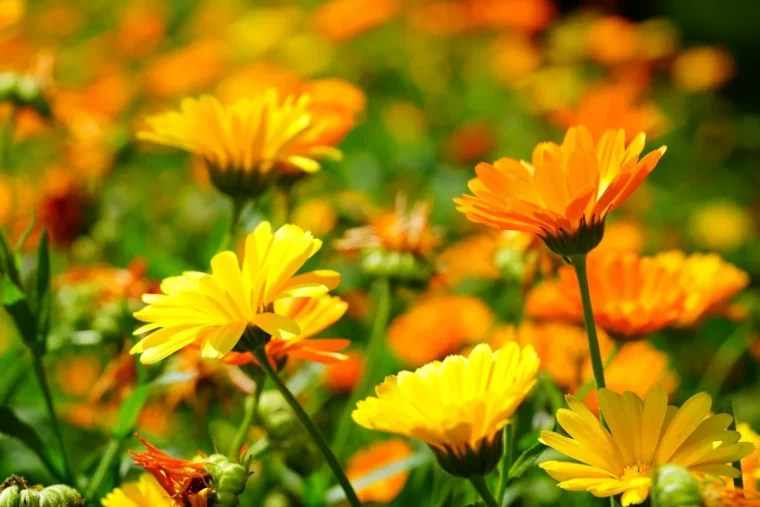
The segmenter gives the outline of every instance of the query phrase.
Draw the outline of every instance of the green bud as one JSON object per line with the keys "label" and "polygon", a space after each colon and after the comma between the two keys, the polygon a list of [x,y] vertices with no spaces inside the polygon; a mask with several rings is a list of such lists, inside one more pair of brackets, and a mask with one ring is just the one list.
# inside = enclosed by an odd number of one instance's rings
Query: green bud
{"label": "green bud", "polygon": [[319,453],[299,422],[292,409],[287,402],[278,391],[271,390],[262,392],[258,408],[258,419],[267,432],[269,440],[272,445],[273,449],[283,454],[289,466],[298,472],[306,473],[318,465]]}
{"label": "green bud", "polygon": [[0,102],[4,101],[8,101],[15,100],[16,89],[17,85],[17,77],[14,73],[6,72],[1,74],[0,75]]}
{"label": "green bud", "polygon": [[84,506],[85,503],[78,491],[73,488],[66,485],[59,484],[44,488],[40,493],[40,507],[75,507]]}
{"label": "green bud", "polygon": [[31,489],[25,489],[20,492],[19,507],[38,507],[40,500],[40,494],[38,491]]}
{"label": "green bud", "polygon": [[6,488],[0,492],[0,507],[18,507],[20,500],[20,495],[19,486],[14,484]]}
{"label": "green bud", "polygon": [[85,503],[76,489],[60,484],[43,488],[39,486],[31,487],[23,477],[11,476],[0,485],[0,507],[82,507]]}
{"label": "green bud", "polygon": [[223,455],[219,454],[215,454],[203,459],[210,464],[206,467],[206,471],[211,475],[212,485],[214,492],[215,505],[226,507],[234,507],[238,506],[238,496],[244,491],[246,482],[249,476],[245,468],[239,463],[230,459]]}
{"label": "green bud", "polygon": [[368,275],[373,276],[379,276],[405,280],[428,280],[432,273],[433,268],[431,264],[424,259],[420,258],[409,252],[388,251],[381,248],[366,249],[362,254],[361,263],[362,270]]}
{"label": "green bud", "polygon": [[652,493],[655,504],[659,507],[698,507],[702,504],[702,500],[699,485],[695,478],[685,468],[672,464],[668,464],[662,466],[655,471],[653,479],[654,485],[654,489]]}

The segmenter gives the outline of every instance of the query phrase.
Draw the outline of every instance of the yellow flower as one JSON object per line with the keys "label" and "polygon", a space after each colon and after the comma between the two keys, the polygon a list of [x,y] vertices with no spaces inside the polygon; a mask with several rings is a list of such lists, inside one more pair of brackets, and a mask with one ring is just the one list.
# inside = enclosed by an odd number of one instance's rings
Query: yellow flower
{"label": "yellow flower", "polygon": [[675,60],[671,69],[673,80],[676,85],[683,90],[691,92],[698,92],[720,88],[733,75],[734,67],[733,59],[729,53],[720,49],[709,47],[698,47],[687,49],[680,53]]}
{"label": "yellow flower", "polygon": [[269,179],[283,172],[300,172],[313,173],[320,169],[319,158],[339,159],[342,155],[338,149],[318,142],[323,126],[314,120],[310,107],[310,99],[308,95],[290,96],[280,103],[276,90],[271,89],[258,97],[241,99],[230,105],[224,105],[215,98],[207,95],[197,99],[188,98],[182,101],[179,112],[169,112],[146,119],[150,129],[137,134],[139,139],[179,148],[199,156],[207,163],[212,182],[222,191],[231,195],[258,193],[266,189]]}
{"label": "yellow flower", "polygon": [[137,319],[147,323],[135,331],[136,336],[149,331],[154,332],[133,346],[131,353],[141,353],[141,361],[146,364],[156,362],[181,349],[194,343],[200,346],[202,358],[220,358],[232,350],[244,334],[256,334],[257,328],[278,339],[284,339],[284,334],[297,335],[302,331],[293,319],[274,313],[274,302],[289,297],[314,297],[324,294],[339,284],[340,274],[325,269],[294,276],[307,260],[320,249],[322,242],[296,226],[288,224],[273,233],[269,222],[263,222],[247,238],[245,244],[245,258],[241,267],[234,252],[226,251],[215,255],[211,262],[212,273],[188,272],[163,280],[161,287],[162,294],[144,294],[143,299],[147,306],[134,314]]}
{"label": "yellow flower", "polygon": [[692,216],[690,222],[690,229],[691,235],[700,246],[710,250],[715,250],[725,252],[737,250],[747,242],[752,236],[754,227],[752,215],[733,201],[717,201],[701,206]]}
{"label": "yellow flower", "polygon": [[756,447],[752,453],[741,460],[741,465],[743,477],[744,489],[753,492],[757,492],[758,481],[760,478],[760,437],[747,423],[738,423],[737,430],[741,435],[741,441],[750,442]]}
{"label": "yellow flower", "polygon": [[585,125],[569,129],[561,145],[550,142],[541,143],[534,149],[532,163],[503,157],[493,164],[481,163],[476,168],[477,178],[470,180],[469,187],[473,195],[465,195],[455,201],[458,210],[464,213],[470,220],[503,230],[516,230],[534,233],[540,236],[552,250],[562,255],[572,255],[586,253],[595,247],[601,239],[606,216],[629,197],[645,179],[665,152],[664,146],[648,154],[639,161],[645,142],[645,134],[640,132],[626,148],[624,130],[608,130],[595,142]]}
{"label": "yellow flower", "polygon": [[175,503],[171,499],[168,494],[157,481],[154,476],[148,473],[144,473],[140,477],[138,481],[127,483],[109,493],[102,501],[102,507],[143,507],[147,506],[156,507],[174,507]]}
{"label": "yellow flower", "polygon": [[508,424],[513,413],[534,386],[540,360],[531,346],[521,348],[512,342],[494,353],[486,343],[476,346],[468,358],[454,354],[441,361],[432,362],[413,372],[405,371],[387,378],[376,389],[377,397],[369,397],[358,403],[351,417],[360,425],[370,429],[403,435],[423,441],[433,449],[442,467],[451,474],[460,476],[483,475],[493,470],[501,455],[501,429]]}
{"label": "yellow flower", "polygon": [[644,503],[649,494],[652,470],[664,464],[678,464],[693,473],[703,473],[732,477],[738,476],[739,472],[726,463],[736,461],[749,454],[754,447],[751,443],[739,442],[739,432],[726,430],[733,419],[728,413],[709,416],[712,398],[706,393],[698,393],[685,402],[682,407],[668,406],[667,392],[662,388],[656,388],[644,399],[629,391],[621,395],[607,389],[601,389],[598,394],[601,411],[610,430],[606,429],[588,408],[572,396],[566,398],[571,409],[560,409],[557,414],[557,421],[570,437],[543,430],[539,441],[581,463],[565,461],[546,461],[538,465],[558,481],[561,488],[573,491],[587,491],[598,497],[621,495],[622,506]]}

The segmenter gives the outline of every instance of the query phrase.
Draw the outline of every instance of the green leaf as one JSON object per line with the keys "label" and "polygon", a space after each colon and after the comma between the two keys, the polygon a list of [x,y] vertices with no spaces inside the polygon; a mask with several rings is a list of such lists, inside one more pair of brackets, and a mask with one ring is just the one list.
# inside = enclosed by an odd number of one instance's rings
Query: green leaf
{"label": "green leaf", "polygon": [[46,452],[47,448],[38,435],[34,427],[19,419],[15,413],[8,407],[0,407],[0,432],[8,435],[18,440],[37,455],[50,472],[60,478],[60,473],[53,465],[49,457]]}
{"label": "green leaf", "polygon": [[112,429],[112,436],[117,439],[123,439],[130,435],[134,430],[143,407],[147,401],[151,387],[148,383],[137,387],[122,404],[119,410],[117,425]]}
{"label": "green leaf", "polygon": [[9,276],[0,274],[0,296],[4,307],[13,320],[25,344],[36,351],[38,350],[37,333],[37,323],[32,313],[25,295],[18,285],[13,282]]}
{"label": "green leaf", "polygon": [[15,251],[17,255],[19,255],[35,226],[37,221],[37,214],[35,208],[32,211],[32,217],[27,226],[18,240],[15,247]]}
{"label": "green leaf", "polygon": [[22,286],[17,262],[13,251],[11,251],[4,235],[0,232],[0,275],[7,275],[14,284],[19,287]]}
{"label": "green leaf", "polygon": [[47,231],[43,230],[40,240],[38,250],[36,283],[34,287],[34,294],[33,303],[37,318],[38,339],[42,345],[42,349],[45,350],[49,326],[49,319],[51,299],[51,279],[50,256]]}
{"label": "green leaf", "polygon": [[508,473],[508,477],[512,479],[520,477],[527,469],[534,465],[540,454],[545,450],[545,446],[537,441],[525,451],[515,460]]}

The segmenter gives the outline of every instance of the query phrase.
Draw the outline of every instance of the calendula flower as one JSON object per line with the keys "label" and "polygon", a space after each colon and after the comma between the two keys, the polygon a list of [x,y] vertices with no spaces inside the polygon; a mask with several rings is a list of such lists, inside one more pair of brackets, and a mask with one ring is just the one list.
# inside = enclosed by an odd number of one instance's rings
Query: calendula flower
{"label": "calendula flower", "polygon": [[664,122],[656,106],[652,102],[640,100],[639,95],[634,87],[620,84],[609,84],[604,86],[592,89],[586,92],[575,108],[564,108],[557,111],[553,116],[554,121],[564,127],[581,124],[585,126],[595,139],[599,139],[608,129],[623,129],[627,135],[626,142],[632,142],[636,132],[645,132],[648,136],[653,137],[662,133]]}
{"label": "calendula flower", "polygon": [[493,234],[478,234],[466,237],[448,246],[438,257],[436,262],[440,281],[449,286],[454,287],[467,280],[497,280],[501,274],[495,263],[495,258],[498,246],[498,238]]}
{"label": "calendula flower", "polygon": [[138,436],[138,438],[147,450],[143,452],[130,451],[134,464],[143,468],[154,476],[157,482],[175,503],[192,507],[206,507],[213,490],[209,487],[211,475],[206,468],[207,464],[203,462],[194,462],[172,457],[157,448]]}
{"label": "calendula flower", "polygon": [[319,158],[340,159],[341,153],[334,147],[315,143],[321,134],[322,127],[313,119],[308,95],[290,96],[280,103],[276,90],[271,89],[262,95],[251,98],[243,98],[230,105],[223,105],[214,97],[207,95],[197,99],[188,98],[182,101],[179,112],[170,112],[147,118],[149,129],[138,133],[138,138],[160,144],[177,147],[197,155],[205,161],[212,181],[221,191],[229,195],[251,197],[265,190],[277,175],[282,172],[313,173],[320,169]]}
{"label": "calendula flower", "polygon": [[145,89],[150,95],[162,98],[175,97],[197,92],[206,88],[214,82],[224,71],[225,64],[224,47],[221,41],[210,38],[197,40],[188,45],[156,57],[149,62],[145,71]]}
{"label": "calendula flower", "polygon": [[470,180],[469,187],[474,195],[465,195],[455,201],[458,210],[464,213],[470,220],[503,230],[515,230],[534,233],[540,236],[551,250],[562,255],[584,254],[594,248],[602,238],[606,216],[629,197],[641,184],[665,152],[664,146],[639,160],[645,141],[645,134],[640,132],[626,148],[624,130],[607,130],[596,143],[587,128],[579,125],[569,129],[561,145],[550,142],[540,143],[533,152],[532,163],[503,158],[493,164],[481,163],[476,168],[477,178]]}
{"label": "calendula flower", "polygon": [[678,326],[685,327],[693,325],[702,318],[708,315],[722,312],[727,309],[729,300],[749,285],[749,274],[729,263],[725,262],[716,254],[702,254],[698,253],[687,256],[678,250],[657,254],[656,259],[664,264],[672,266],[680,272],[679,283],[686,295],[684,309],[677,322]]}
{"label": "calendula flower", "polygon": [[610,223],[606,224],[604,237],[600,243],[594,251],[594,255],[605,252],[617,252],[622,253],[626,252],[635,253],[641,253],[644,243],[644,231],[642,226],[638,221],[625,220],[617,220]]}
{"label": "calendula flower", "polygon": [[587,51],[590,58],[603,64],[611,66],[618,65],[630,62],[640,56],[640,45],[641,39],[636,26],[633,22],[619,16],[605,16],[593,22],[586,36]]}
{"label": "calendula flower", "polygon": [[680,53],[673,63],[671,71],[673,80],[677,87],[690,92],[700,92],[719,88],[730,79],[734,72],[734,63],[730,54],[723,50],[711,47],[697,47],[687,49]]}
{"label": "calendula flower", "polygon": [[[348,309],[348,304],[339,298],[327,295],[322,295],[312,298],[287,298],[274,301],[274,312],[289,319],[299,327],[301,333],[293,334],[283,329],[280,337],[273,337],[265,344],[265,351],[271,362],[277,365],[282,364],[289,357],[297,358],[313,362],[328,364],[343,361],[347,356],[339,352],[350,344],[350,340],[333,338],[314,339],[313,337],[338,321]],[[227,364],[238,365],[256,361],[251,352],[230,352],[221,360]]]}
{"label": "calendula flower", "polygon": [[464,346],[481,341],[490,328],[493,318],[490,308],[481,300],[471,295],[433,295],[419,302],[407,312],[395,318],[388,329],[388,346],[404,365],[418,367],[435,360],[439,360],[450,354],[460,352]]}
{"label": "calendula flower", "polygon": [[758,480],[760,480],[760,437],[747,423],[739,423],[736,428],[739,432],[741,436],[741,441],[750,442],[756,447],[753,452],[741,460],[741,465],[744,487],[744,489],[753,492],[757,492]]}
{"label": "calendula flower", "polygon": [[431,268],[427,265],[430,255],[440,243],[440,235],[430,224],[429,219],[431,207],[429,202],[420,202],[411,209],[407,211],[407,199],[403,196],[398,196],[394,210],[371,213],[368,218],[369,225],[347,230],[343,238],[336,241],[336,248],[349,252],[359,252],[363,255],[362,266],[367,273],[373,275],[396,276],[402,278],[423,278],[428,275]]}
{"label": "calendula flower", "polygon": [[293,210],[291,215],[291,219],[293,223],[319,236],[324,236],[332,232],[337,224],[338,218],[335,207],[327,197],[318,197],[298,204]]}
{"label": "calendula flower", "polygon": [[450,474],[465,477],[488,474],[495,467],[501,456],[502,444],[501,429],[508,424],[513,413],[534,386],[540,360],[531,346],[521,348],[512,342],[494,353],[486,343],[476,346],[468,357],[452,355],[440,362],[432,362],[413,372],[405,371],[387,378],[376,389],[377,397],[369,397],[358,403],[351,417],[360,425],[367,428],[406,436],[423,441],[431,447],[443,468]]}
{"label": "calendula flower", "polygon": [[320,5],[313,13],[312,23],[318,32],[328,38],[340,41],[355,37],[387,22],[397,14],[402,4],[399,0],[380,0],[368,2],[364,0],[331,0]]}
{"label": "calendula flower", "polygon": [[75,397],[80,397],[86,395],[95,383],[99,376],[102,368],[100,361],[96,356],[92,355],[80,354],[64,359],[56,365],[55,378],[60,389],[66,396]]}
{"label": "calendula flower", "polygon": [[[680,282],[682,272],[678,267],[657,257],[642,257],[629,253],[599,253],[588,266],[588,279],[595,321],[597,325],[618,339],[629,340],[640,339],[653,332],[674,324],[683,314],[687,297]],[[571,266],[562,266],[558,272],[559,279],[545,281],[536,286],[528,295],[526,303],[526,312],[534,318],[571,321],[580,323],[584,321],[583,308],[577,278]]]}
{"label": "calendula flower", "polygon": [[220,358],[232,350],[247,330],[251,340],[259,341],[258,330],[281,340],[300,334],[301,328],[292,318],[274,311],[274,302],[286,298],[319,296],[336,287],[341,276],[335,271],[321,270],[295,275],[305,262],[320,249],[322,242],[296,226],[288,224],[273,232],[268,222],[263,222],[245,240],[245,257],[241,267],[235,252],[227,251],[215,255],[211,262],[212,273],[186,272],[182,275],[165,279],[161,284],[161,294],[147,294],[142,297],[147,306],[134,314],[137,319],[147,323],[135,331],[136,335],[154,331],[132,348],[131,353],[141,353],[141,361],[146,364],[156,362],[190,344],[199,344],[203,358]]}
{"label": "calendula flower", "polygon": [[573,396],[566,397],[570,409],[560,409],[557,414],[557,421],[570,437],[543,430],[539,441],[577,461],[546,461],[538,465],[559,482],[559,487],[573,491],[587,491],[598,497],[621,495],[622,506],[642,504],[649,495],[653,470],[665,464],[680,465],[693,473],[737,477],[740,472],[727,464],[740,459],[752,452],[752,444],[739,441],[739,433],[727,430],[733,418],[727,414],[710,415],[711,397],[706,393],[698,393],[685,402],[682,407],[668,406],[667,391],[657,387],[644,399],[629,391],[621,395],[607,389],[598,391],[600,409],[609,429],[605,428],[594,414]]}
{"label": "calendula flower", "polygon": [[107,494],[102,503],[102,507],[142,507],[146,506],[157,507],[173,507],[176,505],[168,494],[162,487],[153,475],[144,472],[137,481],[127,483]]}
{"label": "calendula flower", "polygon": [[[352,455],[348,460],[346,468],[346,475],[351,482],[355,483],[371,473],[392,463],[404,460],[413,454],[413,449],[405,440],[397,438],[375,442],[361,449]],[[409,470],[403,470],[382,480],[376,481],[363,487],[357,487],[356,494],[362,502],[385,504],[392,502],[402,491],[407,481],[409,474]]]}
{"label": "calendula flower", "polygon": [[364,355],[358,352],[348,352],[345,360],[327,365],[324,372],[324,385],[328,390],[341,393],[349,393],[354,389],[365,370],[365,360]]}
{"label": "calendula flower", "polygon": [[729,484],[722,482],[713,481],[702,487],[702,500],[704,507],[760,507],[760,494],[746,489],[739,489]]}
{"label": "calendula flower", "polygon": [[690,219],[690,234],[697,244],[705,249],[723,252],[729,252],[737,250],[747,243],[752,236],[754,228],[753,218],[751,212],[732,201],[727,200],[708,203],[700,206],[692,215]]}

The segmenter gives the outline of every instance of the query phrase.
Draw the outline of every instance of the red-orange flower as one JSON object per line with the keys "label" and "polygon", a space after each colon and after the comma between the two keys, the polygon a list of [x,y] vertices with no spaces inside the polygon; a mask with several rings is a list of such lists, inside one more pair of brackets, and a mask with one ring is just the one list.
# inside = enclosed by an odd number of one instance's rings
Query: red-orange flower
{"label": "red-orange flower", "polygon": [[626,148],[624,130],[607,130],[596,143],[585,125],[569,128],[561,146],[551,142],[540,143],[533,152],[532,163],[503,157],[493,164],[481,163],[476,168],[477,178],[470,180],[469,187],[474,195],[465,195],[455,201],[458,210],[464,213],[470,220],[503,230],[515,230],[536,233],[554,250],[566,255],[585,253],[598,244],[603,232],[605,216],[628,198],[645,179],[665,152],[664,146],[639,160],[645,141],[645,134],[640,132]]}
{"label": "red-orange flower", "polygon": [[192,507],[206,507],[212,491],[209,486],[209,476],[204,462],[193,462],[172,457],[150,444],[138,435],[137,437],[147,450],[143,452],[130,451],[134,464],[144,468],[153,475],[165,491],[170,495],[172,499],[180,505],[186,505]]}
{"label": "red-orange flower", "polygon": [[[616,338],[629,340],[642,338],[651,333],[675,323],[682,316],[686,302],[686,295],[680,283],[681,273],[679,267],[655,257],[642,257],[629,253],[595,254],[588,264],[588,278],[594,316],[596,324]],[[526,304],[526,312],[535,318],[565,320],[583,322],[583,308],[577,279],[572,266],[564,266],[558,271],[559,279],[542,282],[529,293]]]}
{"label": "red-orange flower", "polygon": [[353,38],[385,23],[396,15],[401,5],[399,0],[331,0],[322,4],[315,10],[312,20],[315,29],[324,36],[336,40],[343,40]]}
{"label": "red-orange flower", "polygon": [[363,354],[356,352],[351,352],[346,354],[346,360],[330,364],[325,368],[324,377],[325,386],[328,390],[344,393],[350,393],[354,388],[364,372],[365,366],[365,360]]}
{"label": "red-orange flower", "polygon": [[[388,440],[375,442],[366,447],[359,450],[349,458],[346,469],[346,474],[349,480],[353,482],[361,481],[364,477],[385,466],[412,456],[414,450],[405,440],[398,438],[393,438]],[[403,470],[382,480],[376,481],[362,487],[357,487],[356,492],[361,502],[384,504],[392,502],[402,491],[407,481],[409,474],[409,470]]]}

